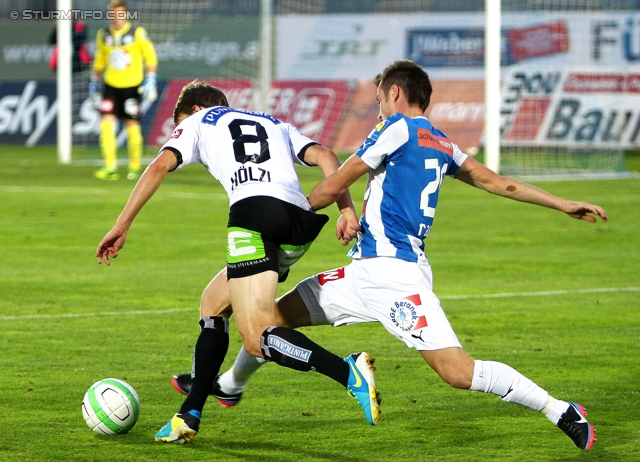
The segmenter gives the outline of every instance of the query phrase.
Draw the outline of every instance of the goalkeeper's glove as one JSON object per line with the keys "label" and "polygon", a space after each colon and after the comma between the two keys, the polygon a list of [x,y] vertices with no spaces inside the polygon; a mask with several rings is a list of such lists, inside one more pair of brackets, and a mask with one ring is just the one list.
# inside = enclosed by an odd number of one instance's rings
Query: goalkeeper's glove
{"label": "goalkeeper's glove", "polygon": [[139,92],[142,96],[143,100],[153,103],[157,98],[157,94],[156,73],[148,73],[144,82],[140,88],[139,87]]}
{"label": "goalkeeper's glove", "polygon": [[91,100],[94,107],[98,108],[101,102],[101,97],[98,77],[92,77],[90,82],[89,89],[89,95]]}

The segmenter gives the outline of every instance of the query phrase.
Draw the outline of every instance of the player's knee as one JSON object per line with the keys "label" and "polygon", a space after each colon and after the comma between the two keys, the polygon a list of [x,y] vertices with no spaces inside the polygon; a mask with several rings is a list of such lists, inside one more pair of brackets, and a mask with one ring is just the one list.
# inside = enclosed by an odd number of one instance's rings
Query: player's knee
{"label": "player's knee", "polygon": [[224,307],[218,304],[213,304],[207,303],[202,299],[200,307],[200,317],[212,316],[223,317],[229,319],[232,314],[232,309],[230,305]]}
{"label": "player's knee", "polygon": [[437,371],[440,376],[442,380],[451,386],[458,389],[468,389],[471,387],[472,379],[472,373],[471,375],[463,368],[453,367],[449,367],[442,370]]}
{"label": "player's knee", "polygon": [[263,358],[263,354],[260,345],[260,341],[251,341],[247,339],[245,339],[244,343],[244,347],[247,353],[254,357]]}
{"label": "player's knee", "polygon": [[426,351],[421,352],[423,356],[428,363],[441,378],[445,382],[455,388],[462,389],[470,389],[473,378],[474,362],[468,354],[461,348],[447,348],[442,350]]}

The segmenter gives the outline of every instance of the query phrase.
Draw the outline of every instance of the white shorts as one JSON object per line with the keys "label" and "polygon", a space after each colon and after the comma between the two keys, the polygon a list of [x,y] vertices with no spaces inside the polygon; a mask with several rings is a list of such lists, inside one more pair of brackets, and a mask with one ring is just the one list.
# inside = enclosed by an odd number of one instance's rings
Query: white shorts
{"label": "white shorts", "polygon": [[354,260],[351,264],[310,277],[300,282],[296,287],[309,311],[313,325],[331,324],[337,326],[367,322],[380,322],[391,334],[417,350],[433,350],[461,346],[441,307],[438,299],[432,291],[432,275],[430,266],[420,265],[395,258],[383,257]]}

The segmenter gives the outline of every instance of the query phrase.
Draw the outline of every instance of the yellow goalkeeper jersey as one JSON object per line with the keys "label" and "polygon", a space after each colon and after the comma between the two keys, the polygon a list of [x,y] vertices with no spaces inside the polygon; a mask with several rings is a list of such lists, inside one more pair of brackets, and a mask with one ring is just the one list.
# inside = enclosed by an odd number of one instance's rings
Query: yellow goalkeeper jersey
{"label": "yellow goalkeeper jersey", "polygon": [[132,27],[131,23],[127,23],[119,32],[110,27],[98,30],[96,43],[97,47],[93,66],[94,70],[103,72],[103,77],[105,84],[117,88],[126,88],[141,85],[144,79],[144,66],[157,66],[157,58],[155,50],[144,27]]}

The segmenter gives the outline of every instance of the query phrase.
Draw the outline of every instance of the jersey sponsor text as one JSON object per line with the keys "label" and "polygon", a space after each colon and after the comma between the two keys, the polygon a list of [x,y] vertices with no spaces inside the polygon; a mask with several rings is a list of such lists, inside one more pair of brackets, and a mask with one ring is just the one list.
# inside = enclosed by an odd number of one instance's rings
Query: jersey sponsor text
{"label": "jersey sponsor text", "polygon": [[449,155],[453,155],[453,145],[445,138],[434,136],[428,129],[418,127],[418,145],[424,147],[435,149],[439,151],[447,153]]}

